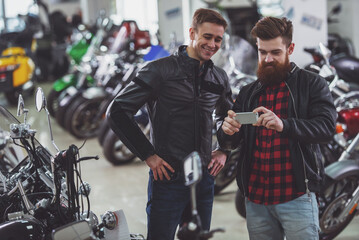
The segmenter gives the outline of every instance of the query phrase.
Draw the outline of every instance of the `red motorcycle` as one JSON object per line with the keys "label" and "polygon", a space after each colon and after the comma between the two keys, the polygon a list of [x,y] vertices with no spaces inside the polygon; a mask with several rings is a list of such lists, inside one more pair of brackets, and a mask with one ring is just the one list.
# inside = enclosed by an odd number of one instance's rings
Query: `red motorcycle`
{"label": "red motorcycle", "polygon": [[352,92],[342,96],[335,101],[338,110],[337,133],[334,138],[335,142],[343,149],[340,156],[337,161],[329,164],[325,169],[325,183],[318,197],[319,203],[319,211],[320,217],[319,221],[321,229],[320,239],[327,240],[335,238],[352,220],[358,212],[359,192],[359,154],[358,150],[359,142],[359,92]]}

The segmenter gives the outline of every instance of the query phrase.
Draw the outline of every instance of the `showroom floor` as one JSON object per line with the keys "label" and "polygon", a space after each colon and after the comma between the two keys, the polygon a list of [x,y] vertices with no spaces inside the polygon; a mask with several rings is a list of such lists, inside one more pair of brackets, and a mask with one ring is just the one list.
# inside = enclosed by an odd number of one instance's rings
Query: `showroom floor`
{"label": "showroom floor", "polygon": [[[114,167],[104,158],[101,148],[96,139],[89,139],[80,152],[81,156],[99,155],[101,159],[82,162],[81,166],[82,174],[82,179],[90,184],[92,188],[90,196],[91,208],[98,216],[108,210],[124,209],[128,225],[131,233],[137,233],[146,234],[146,215],[145,211],[148,171],[147,165],[139,160],[137,160],[127,165]],[[222,227],[225,228],[225,233],[219,233],[215,235],[214,240],[249,239],[248,237],[245,220],[237,214],[234,204],[236,185],[233,183],[219,195],[215,197],[213,213],[212,228]],[[51,144],[47,120],[45,112],[36,112],[34,105],[34,96],[25,100],[25,107],[29,109],[28,120],[37,131],[37,139],[54,153],[55,151]],[[81,145],[82,141],[76,139],[59,127],[55,121],[52,121],[53,132],[55,142],[60,149],[64,149],[71,144]],[[353,221],[336,239],[343,240],[355,240],[359,239],[359,217],[356,217]],[[42,84],[46,95],[47,95],[51,85],[50,83]],[[2,94],[0,94],[0,105],[6,105],[7,103]],[[16,110],[13,106],[8,109],[14,114]]]}

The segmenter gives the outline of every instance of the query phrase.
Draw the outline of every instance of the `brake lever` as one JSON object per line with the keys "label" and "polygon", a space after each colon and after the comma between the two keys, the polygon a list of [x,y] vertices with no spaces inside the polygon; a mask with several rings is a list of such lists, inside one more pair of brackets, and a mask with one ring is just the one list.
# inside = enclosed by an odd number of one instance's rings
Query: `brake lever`
{"label": "brake lever", "polygon": [[88,156],[79,158],[76,162],[78,163],[82,161],[94,159],[97,160],[99,160],[99,156],[97,155],[95,156]]}

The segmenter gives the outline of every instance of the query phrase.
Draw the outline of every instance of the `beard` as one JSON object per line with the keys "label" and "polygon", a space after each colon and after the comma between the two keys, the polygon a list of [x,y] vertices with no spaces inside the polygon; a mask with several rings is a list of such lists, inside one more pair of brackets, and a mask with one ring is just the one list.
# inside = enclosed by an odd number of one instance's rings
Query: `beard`
{"label": "beard", "polygon": [[291,68],[291,67],[288,54],[286,54],[286,58],[284,63],[278,63],[277,61],[273,61],[267,64],[264,60],[260,62],[258,67],[257,74],[258,80],[265,86],[272,86],[280,84],[281,82],[285,80]]}

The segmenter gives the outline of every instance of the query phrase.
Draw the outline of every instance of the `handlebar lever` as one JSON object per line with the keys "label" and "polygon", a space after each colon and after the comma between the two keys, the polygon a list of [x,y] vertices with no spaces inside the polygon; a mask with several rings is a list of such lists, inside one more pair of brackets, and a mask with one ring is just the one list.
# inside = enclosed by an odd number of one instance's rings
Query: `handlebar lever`
{"label": "handlebar lever", "polygon": [[91,156],[83,157],[79,158],[76,162],[78,163],[82,161],[94,159],[97,160],[99,160],[99,156],[97,155],[95,156]]}

